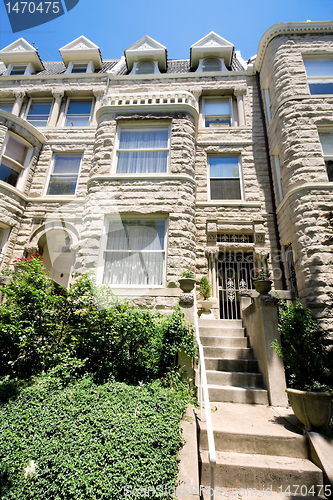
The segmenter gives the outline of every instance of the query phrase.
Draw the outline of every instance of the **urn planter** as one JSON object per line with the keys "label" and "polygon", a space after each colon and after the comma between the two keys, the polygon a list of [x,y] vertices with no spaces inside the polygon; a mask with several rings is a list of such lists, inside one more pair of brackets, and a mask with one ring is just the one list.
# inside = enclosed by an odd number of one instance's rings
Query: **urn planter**
{"label": "urn planter", "polygon": [[260,295],[268,295],[269,291],[271,290],[272,282],[271,280],[254,280],[253,283],[256,290]]}
{"label": "urn planter", "polygon": [[189,293],[194,289],[196,282],[197,281],[193,278],[181,278],[179,279],[179,283],[181,290],[185,293]]}
{"label": "urn planter", "polygon": [[200,317],[202,318],[209,319],[216,319],[211,311],[211,309],[216,303],[217,299],[211,298],[210,298],[199,302],[199,304],[204,311],[202,313]]}
{"label": "urn planter", "polygon": [[309,431],[313,428],[322,428],[327,429],[332,415],[332,395],[327,392],[317,392],[305,391],[287,388],[286,391],[287,392],[290,404],[298,420],[305,425],[305,429]]}

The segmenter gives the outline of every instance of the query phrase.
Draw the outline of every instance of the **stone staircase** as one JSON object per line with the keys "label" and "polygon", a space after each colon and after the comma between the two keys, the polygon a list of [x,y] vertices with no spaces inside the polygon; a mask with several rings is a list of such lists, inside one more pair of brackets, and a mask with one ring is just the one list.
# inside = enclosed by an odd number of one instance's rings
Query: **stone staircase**
{"label": "stone staircase", "polygon": [[[217,462],[215,473],[215,498],[226,496],[236,498],[248,496],[286,498],[295,494],[299,497],[313,497],[321,494],[320,485],[324,485],[322,471],[308,459],[308,451],[306,437],[296,432],[296,419],[291,410],[284,408],[275,408],[268,406],[268,393],[263,387],[262,378],[240,321],[214,320],[199,320],[200,335],[204,350],[215,443]],[[200,484],[204,486],[202,499],[209,499],[210,472],[208,454],[208,442],[205,422],[199,422],[198,434],[200,458]],[[256,495],[246,489],[256,489]],[[299,485],[298,492],[295,485]]]}
{"label": "stone staircase", "polygon": [[267,390],[263,388],[262,376],[258,369],[258,362],[254,359],[253,351],[248,345],[248,340],[245,335],[241,320],[213,320],[199,319],[199,325],[201,342],[203,346],[207,373],[207,379],[210,401],[261,404],[268,404],[268,397]]}

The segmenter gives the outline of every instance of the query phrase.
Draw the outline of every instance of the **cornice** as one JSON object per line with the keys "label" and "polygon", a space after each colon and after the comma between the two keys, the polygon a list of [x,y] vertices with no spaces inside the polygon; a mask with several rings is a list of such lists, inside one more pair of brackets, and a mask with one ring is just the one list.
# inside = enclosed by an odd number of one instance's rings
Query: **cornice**
{"label": "cornice", "polygon": [[263,35],[260,40],[257,54],[255,62],[255,70],[260,71],[265,53],[267,47],[271,40],[277,36],[287,34],[301,34],[316,33],[333,32],[333,21],[308,21],[306,22],[290,22],[278,23],[270,27]]}
{"label": "cornice", "polygon": [[197,201],[196,203],[196,207],[221,207],[226,206],[239,207],[243,206],[249,208],[259,208],[260,210],[261,206],[262,206],[260,202],[256,202],[241,200],[222,200],[220,201],[216,200],[214,201]]}
{"label": "cornice", "polygon": [[[333,195],[333,184],[330,182],[319,182],[317,183],[306,183],[302,185],[294,187],[287,192],[284,197],[280,204],[277,208],[277,215],[281,211],[284,206],[291,196],[298,193],[303,190],[314,190],[321,189],[331,191]],[[299,202],[299,197],[298,200]]]}

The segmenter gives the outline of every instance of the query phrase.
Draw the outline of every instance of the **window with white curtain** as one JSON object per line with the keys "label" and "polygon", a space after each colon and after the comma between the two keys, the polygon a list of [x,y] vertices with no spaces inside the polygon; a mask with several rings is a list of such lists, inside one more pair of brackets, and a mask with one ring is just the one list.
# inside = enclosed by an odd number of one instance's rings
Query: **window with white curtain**
{"label": "window with white curtain", "polygon": [[333,182],[333,132],[329,131],[327,132],[320,132],[319,135],[323,152],[324,159],[326,167],[329,182]]}
{"label": "window with white curtain", "polygon": [[145,219],[111,219],[107,221],[107,229],[106,248],[104,254],[104,266],[103,283],[114,285],[138,286],[142,285],[151,286],[162,286],[164,281],[165,257],[166,219],[149,220]]}
{"label": "window with white curtain", "polygon": [[239,157],[215,156],[209,157],[210,196],[210,200],[223,200],[242,199],[242,186],[240,172]]}
{"label": "window with white curtain", "polygon": [[29,151],[29,145],[21,140],[15,135],[9,134],[6,140],[5,148],[0,161],[0,180],[5,182],[17,188],[18,181],[25,168],[26,168],[30,158]]}
{"label": "window with white curtain", "polygon": [[119,140],[117,164],[117,173],[126,174],[143,174],[166,173],[168,169],[169,143],[169,128],[151,128],[142,129],[133,129],[121,128],[119,132]]}

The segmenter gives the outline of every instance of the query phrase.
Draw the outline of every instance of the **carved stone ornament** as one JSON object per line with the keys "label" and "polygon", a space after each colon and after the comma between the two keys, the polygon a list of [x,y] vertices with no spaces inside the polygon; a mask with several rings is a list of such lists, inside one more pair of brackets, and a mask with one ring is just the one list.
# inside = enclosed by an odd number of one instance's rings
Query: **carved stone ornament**
{"label": "carved stone ornament", "polygon": [[179,297],[179,303],[186,305],[193,305],[194,301],[194,297],[192,293],[186,293],[182,292]]}
{"label": "carved stone ornament", "polygon": [[259,243],[264,243],[265,241],[265,234],[263,233],[256,233],[256,242]]}
{"label": "carved stone ornament", "polygon": [[278,300],[277,298],[270,295],[260,295],[257,299],[262,306],[277,306],[278,302]]}
{"label": "carved stone ornament", "polygon": [[62,98],[64,95],[64,91],[62,90],[52,90],[52,94],[54,98]]}
{"label": "carved stone ornament", "polygon": [[30,244],[27,244],[24,248],[25,251],[29,254],[36,254],[38,251],[38,247],[33,244],[29,243]]}
{"label": "carved stone ornament", "polygon": [[24,98],[26,94],[24,91],[14,91],[13,93],[15,98],[18,99],[24,99]]}

